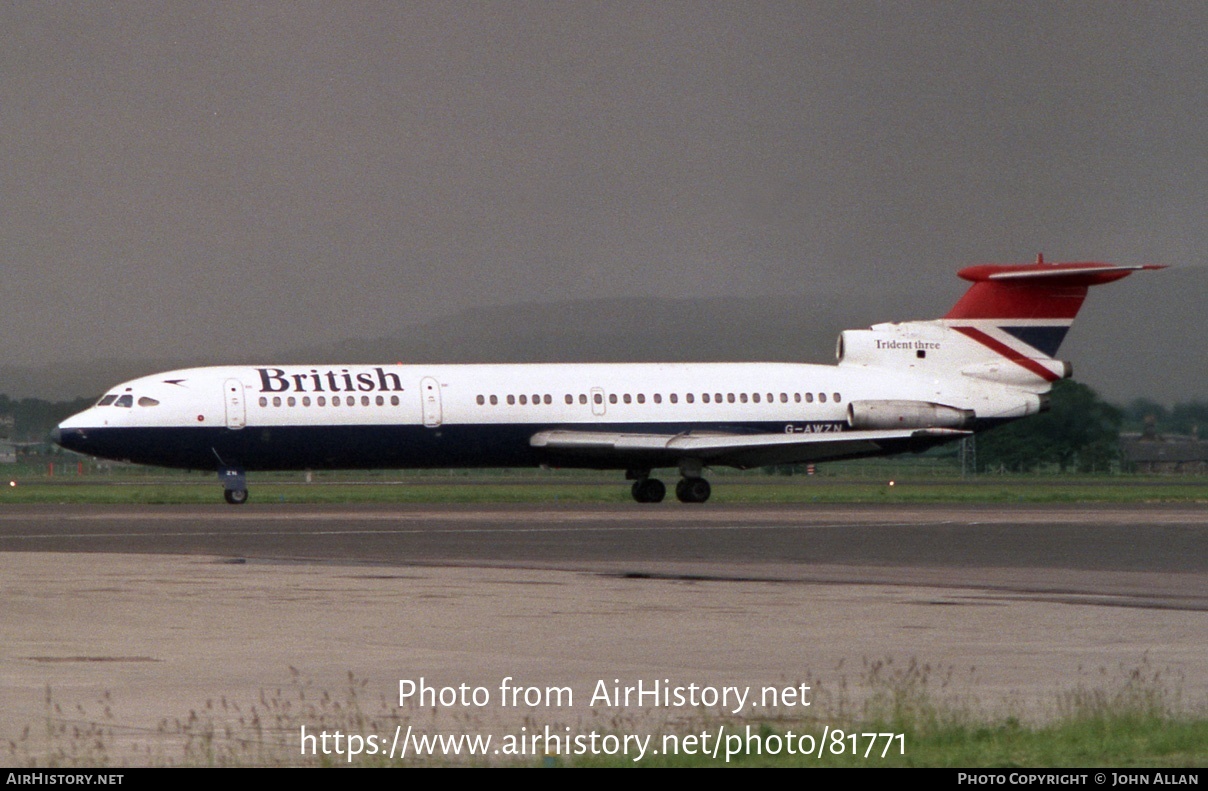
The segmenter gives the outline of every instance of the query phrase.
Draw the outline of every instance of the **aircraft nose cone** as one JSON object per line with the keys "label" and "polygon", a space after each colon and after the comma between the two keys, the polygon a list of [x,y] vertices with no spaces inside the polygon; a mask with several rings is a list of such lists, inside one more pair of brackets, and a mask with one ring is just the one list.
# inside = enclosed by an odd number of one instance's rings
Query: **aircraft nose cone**
{"label": "aircraft nose cone", "polygon": [[62,433],[59,427],[56,426],[55,428],[51,430],[49,435],[51,441],[57,445],[61,445]]}

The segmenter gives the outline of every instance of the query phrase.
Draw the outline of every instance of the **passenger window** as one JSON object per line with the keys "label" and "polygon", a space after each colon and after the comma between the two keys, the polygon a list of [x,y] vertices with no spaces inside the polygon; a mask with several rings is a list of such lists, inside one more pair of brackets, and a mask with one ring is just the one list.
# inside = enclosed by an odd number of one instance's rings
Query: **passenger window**
{"label": "passenger window", "polygon": [[616,394],[609,394],[609,403],[614,404],[618,403],[617,402],[617,398]]}
{"label": "passenger window", "polygon": [[302,399],[302,404],[305,408],[311,406],[311,400],[309,396],[304,396]]}
{"label": "passenger window", "polygon": [[524,393],[519,396],[519,401],[520,405],[527,405],[527,397]]}
{"label": "passenger window", "polygon": [[532,405],[538,405],[542,403],[542,397],[538,394],[534,394],[532,397]]}
{"label": "passenger window", "polygon": [[743,403],[747,403],[748,401],[748,395],[745,393],[741,393],[740,396],[739,400]]}
{"label": "passenger window", "polygon": [[787,403],[788,399],[787,394],[782,392],[780,395],[780,402],[783,403]]}
{"label": "passenger window", "polygon": [[361,398],[361,402],[363,406],[369,406],[370,402],[370,400],[368,396],[362,396]]}
{"label": "passenger window", "polygon": [[514,405],[515,403],[515,396],[513,395],[508,395],[506,399],[508,405]]}
{"label": "passenger window", "polygon": [[498,399],[496,395],[491,395],[489,399],[490,404],[493,405],[497,405],[498,403]]}
{"label": "passenger window", "polygon": [[[580,394],[579,397],[579,403],[581,404],[585,404],[587,403],[587,399],[585,394]],[[597,398],[597,403],[599,402]]]}
{"label": "passenger window", "polygon": [[637,403],[642,404],[646,403],[645,402],[645,395],[643,394],[639,394],[636,396],[637,402]]}
{"label": "passenger window", "polygon": [[275,396],[272,400],[272,405],[275,407],[280,407],[282,403],[280,396]]}
{"label": "passenger window", "polygon": [[722,403],[723,399],[722,394],[720,393],[715,393],[714,395],[714,399],[715,403]]}
{"label": "passenger window", "polygon": [[[375,402],[377,406],[384,406],[384,397],[379,394],[376,398]],[[304,402],[308,402],[308,399],[304,399]],[[483,402],[479,401],[480,405]],[[479,398],[483,398],[480,395]]]}
{"label": "passenger window", "polygon": [[818,396],[820,404],[821,403],[826,403],[827,401],[827,397],[826,393],[820,393]]}
{"label": "passenger window", "polygon": [[624,394],[623,397],[623,402],[626,404],[630,404],[632,400],[630,394]]}
{"label": "passenger window", "polygon": [[572,405],[574,400],[572,396],[573,395],[568,394],[565,397],[565,403],[568,405]]}
{"label": "passenger window", "polygon": [[548,405],[552,404],[552,396],[546,393],[543,397],[543,402]]}
{"label": "passenger window", "polygon": [[267,397],[261,396],[258,403],[260,407],[267,407],[268,403]]}
{"label": "passenger window", "polygon": [[603,404],[602,394],[598,393],[593,394],[593,399],[595,404]]}
{"label": "passenger window", "polygon": [[702,402],[705,403],[710,403],[710,394],[706,393],[705,393],[703,394],[702,395]]}
{"label": "passenger window", "polygon": [[653,395],[653,400],[655,404],[662,404],[662,395],[657,393]]}
{"label": "passenger window", "polygon": [[[105,395],[98,403],[97,406],[107,406],[113,404],[117,400],[118,396],[114,394]],[[264,401],[263,397],[261,400]]]}
{"label": "passenger window", "polygon": [[341,398],[338,396],[333,396],[331,402],[333,406],[341,406]]}
{"label": "passenger window", "polygon": [[833,400],[837,403],[841,402],[841,395],[837,392],[833,394]]}
{"label": "passenger window", "polygon": [[485,399],[483,395],[477,395],[476,398],[476,403],[479,405],[484,405],[485,403]]}
{"label": "passenger window", "polygon": [[798,392],[799,393],[794,393],[794,402],[797,403],[801,403],[802,398],[800,393]]}
{"label": "passenger window", "polygon": [[291,407],[297,406],[296,405],[296,398],[291,396],[292,397],[288,397],[287,401],[287,405]]}
{"label": "passenger window", "polygon": [[735,396],[733,393],[729,393],[728,395],[727,393],[727,400],[730,404],[735,402]]}
{"label": "passenger window", "polygon": [[761,401],[761,396],[759,393],[756,393],[752,394],[752,401],[755,403],[760,403]]}
{"label": "passenger window", "polygon": [[[398,406],[400,402],[399,397],[395,395],[391,397],[391,406]],[[494,396],[492,396],[492,403],[494,403]]]}
{"label": "passenger window", "polygon": [[811,393],[806,393],[805,396],[805,401],[808,403],[813,403],[814,399],[813,394]]}
{"label": "passenger window", "polygon": [[317,405],[320,407],[326,406],[326,396],[319,396],[316,400]]}

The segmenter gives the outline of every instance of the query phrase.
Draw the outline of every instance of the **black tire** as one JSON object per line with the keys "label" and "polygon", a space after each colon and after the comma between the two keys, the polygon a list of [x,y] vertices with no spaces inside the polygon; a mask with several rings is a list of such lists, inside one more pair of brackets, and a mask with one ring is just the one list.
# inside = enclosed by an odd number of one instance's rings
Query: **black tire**
{"label": "black tire", "polygon": [[676,496],[682,503],[705,503],[711,495],[711,487],[707,480],[700,478],[684,478],[676,485]]}
{"label": "black tire", "polygon": [[635,482],[631,489],[632,496],[638,503],[659,503],[664,499],[666,492],[666,487],[660,480],[647,478]]}
{"label": "black tire", "polygon": [[248,498],[248,490],[244,489],[228,489],[224,491],[224,497],[227,503],[234,505],[244,504]]}

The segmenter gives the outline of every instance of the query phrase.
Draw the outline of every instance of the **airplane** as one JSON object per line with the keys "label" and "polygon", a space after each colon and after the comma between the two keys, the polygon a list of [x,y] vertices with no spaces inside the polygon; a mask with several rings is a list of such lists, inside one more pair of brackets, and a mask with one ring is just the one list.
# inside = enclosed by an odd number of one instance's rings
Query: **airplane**
{"label": "airplane", "polygon": [[703,470],[719,466],[741,468],[838,460],[922,450],[1046,410],[1052,382],[1071,376],[1071,365],[1054,357],[1090,288],[1160,265],[1117,266],[1094,262],[1048,264],[1039,255],[1035,264],[969,266],[957,274],[973,284],[941,319],[880,324],[839,334],[836,364],[750,363],[260,365],[190,368],[141,377],[114,387],[92,407],[63,421],[51,435],[61,447],[85,455],[163,467],[217,470],[228,504],[248,501],[247,472],[270,470],[553,467],[624,470],[636,502],[660,503],[667,488],[651,471],[675,467],[681,475],[674,494],[683,503],[704,503],[712,492]]}

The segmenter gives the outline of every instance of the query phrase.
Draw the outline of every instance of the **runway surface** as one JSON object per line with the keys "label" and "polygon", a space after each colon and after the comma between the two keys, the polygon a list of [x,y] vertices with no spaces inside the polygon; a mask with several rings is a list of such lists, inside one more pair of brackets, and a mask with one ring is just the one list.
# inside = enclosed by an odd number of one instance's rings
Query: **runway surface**
{"label": "runway surface", "polygon": [[1006,578],[1039,589],[1095,594],[1119,594],[1119,572],[1139,573],[1145,601],[1157,605],[1208,609],[1208,508],[1197,506],[784,506],[768,507],[620,506],[325,506],[124,506],[18,506],[0,510],[0,551],[207,555],[261,560],[398,565],[484,565],[738,579],[821,580],[856,583],[881,582],[999,587]]}
{"label": "runway surface", "polygon": [[[636,733],[664,726],[669,712],[585,703],[597,681],[671,679],[679,683],[811,684],[818,716],[859,705],[919,667],[931,676],[931,694],[979,712],[1052,716],[1072,689],[1111,690],[1136,681],[1158,684],[1183,706],[1208,702],[1208,510],[1200,506],[623,506],[257,506],[11,506],[0,509],[0,713],[0,739],[13,739],[15,763],[69,751],[46,733],[45,721],[100,731],[116,765],[197,760],[182,752],[190,711],[204,722],[232,727],[271,688],[314,701],[319,689],[338,698],[355,677],[365,702],[397,718],[399,680],[423,676],[433,683],[498,685],[503,677],[573,687],[580,696],[573,707],[427,711],[427,729],[515,729],[519,723],[555,722],[579,729],[607,717]],[[239,753],[248,740],[235,735],[212,760],[249,763],[279,760]],[[273,736],[282,756],[297,748],[296,719]]]}
{"label": "runway surface", "polygon": [[192,506],[99,507],[101,506],[10,506],[0,511],[0,551],[51,551],[237,555],[258,558],[397,563],[672,561],[880,564],[892,566],[1022,567],[1191,572],[1208,572],[1208,508],[1201,506],[810,506],[749,507],[433,506]]}

